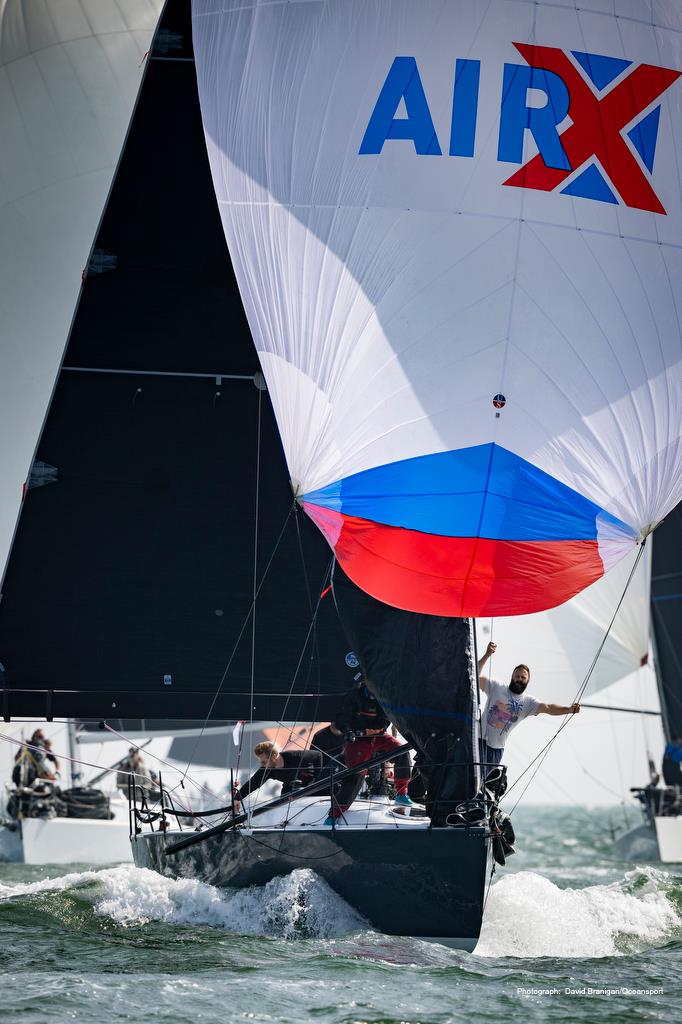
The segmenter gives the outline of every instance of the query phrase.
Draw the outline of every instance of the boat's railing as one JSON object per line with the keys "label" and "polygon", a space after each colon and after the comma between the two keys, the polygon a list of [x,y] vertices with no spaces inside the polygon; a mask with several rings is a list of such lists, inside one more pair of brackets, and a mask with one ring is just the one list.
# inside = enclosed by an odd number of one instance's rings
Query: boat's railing
{"label": "boat's railing", "polygon": [[682,786],[672,786],[660,787],[648,786],[646,787],[630,787],[630,792],[634,794],[641,804],[641,808],[646,822],[653,826],[655,817],[676,817],[682,814]]}
{"label": "boat's railing", "polygon": [[[385,751],[352,767],[342,766],[307,785],[267,802],[247,813],[237,813],[234,795],[234,780],[231,773],[231,801],[229,805],[200,811],[177,809],[161,786],[161,799],[159,811],[149,807],[146,792],[138,785],[129,783],[130,827],[131,835],[140,833],[140,823],[149,825],[154,831],[154,822],[159,821],[158,829],[165,832],[168,827],[167,816],[174,817],[180,827],[183,819],[205,824],[205,819],[211,816],[223,815],[226,819],[217,825],[196,833],[168,846],[166,852],[172,854],[211,836],[236,829],[262,814],[302,798],[320,795],[329,796],[335,787],[346,778],[357,775],[394,759],[412,748],[407,743],[391,751]],[[422,760],[419,766],[420,770],[451,769],[462,770],[466,780],[465,790],[470,793],[474,778],[483,777],[485,783],[471,796],[454,795],[449,799],[437,798],[440,806],[439,820],[451,826],[462,826],[468,828],[486,826],[492,821],[492,811],[497,807],[497,800],[506,787],[506,767],[487,761],[442,761]],[[337,827],[334,818],[330,828]]]}

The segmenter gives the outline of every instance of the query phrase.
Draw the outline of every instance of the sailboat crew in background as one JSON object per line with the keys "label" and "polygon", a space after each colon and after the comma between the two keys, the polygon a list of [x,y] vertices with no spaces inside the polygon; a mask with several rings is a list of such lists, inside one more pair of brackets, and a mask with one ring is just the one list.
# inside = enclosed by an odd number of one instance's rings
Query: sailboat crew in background
{"label": "sailboat crew in background", "polygon": [[577,714],[580,710],[580,703],[574,703],[568,706],[544,703],[525,692],[530,680],[530,668],[524,664],[519,664],[513,669],[510,681],[506,686],[486,677],[480,675],[484,666],[496,651],[497,645],[490,640],[485,652],[478,662],[480,688],[488,696],[481,741],[481,759],[483,763],[496,765],[501,762],[506,741],[511,731],[525,718],[542,714],[556,716]]}
{"label": "sailboat crew in background", "polygon": [[682,737],[677,737],[667,744],[665,748],[662,764],[662,770],[664,781],[667,786],[682,786]]}
{"label": "sailboat crew in background", "polygon": [[[14,758],[15,763],[12,775],[12,782],[16,785],[29,786],[36,778],[54,781],[59,768],[58,760],[51,750],[51,743],[46,738],[43,730],[39,728],[34,731],[28,743],[23,743]],[[48,760],[51,764],[47,764]]]}

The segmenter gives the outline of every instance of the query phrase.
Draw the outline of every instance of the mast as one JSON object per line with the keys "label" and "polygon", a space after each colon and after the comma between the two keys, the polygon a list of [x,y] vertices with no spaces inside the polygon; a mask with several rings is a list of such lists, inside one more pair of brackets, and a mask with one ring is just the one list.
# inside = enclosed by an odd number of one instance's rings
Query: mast
{"label": "mast", "polygon": [[661,712],[661,719],[666,742],[670,742],[671,736],[670,725],[667,710],[667,705],[664,688],[657,646],[656,635],[654,624],[656,614],[652,594],[651,607],[652,620],[651,621],[651,641],[653,660],[653,664]]}
{"label": "mast", "polygon": [[665,735],[668,742],[682,734],[682,632],[679,627],[682,608],[682,506],[678,505],[657,529],[653,541],[652,578],[651,585],[651,636],[655,670]]}

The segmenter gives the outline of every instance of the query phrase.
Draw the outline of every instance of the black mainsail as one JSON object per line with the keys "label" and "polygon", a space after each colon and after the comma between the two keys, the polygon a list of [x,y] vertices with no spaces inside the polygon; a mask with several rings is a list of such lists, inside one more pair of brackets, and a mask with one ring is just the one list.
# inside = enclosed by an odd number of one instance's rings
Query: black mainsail
{"label": "black mainsail", "polygon": [[[191,720],[250,718],[274,720],[328,719],[354,675],[344,662],[347,649],[330,595],[320,601],[313,629],[313,613],[329,571],[330,553],[324,541],[294,506],[268,393],[259,389],[259,365],[231,268],[208,168],[192,58],[190,3],[167,4],[149,58],[139,99],[85,276],[82,293],[31,473],[3,585],[0,606],[0,652],[3,713],[7,716]],[[250,616],[255,578],[258,592],[255,637]],[[258,487],[257,552],[254,557]]]}

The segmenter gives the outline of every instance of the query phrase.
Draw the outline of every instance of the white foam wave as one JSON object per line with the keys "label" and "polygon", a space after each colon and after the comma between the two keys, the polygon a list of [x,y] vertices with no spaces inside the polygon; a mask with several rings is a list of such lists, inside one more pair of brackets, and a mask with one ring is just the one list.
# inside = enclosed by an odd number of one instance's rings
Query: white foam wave
{"label": "white foam wave", "polygon": [[531,872],[521,872],[505,876],[490,889],[481,936],[475,954],[487,957],[558,957],[565,958],[604,957],[659,943],[676,931],[682,923],[679,913],[665,893],[671,882],[664,872],[648,867],[629,872],[622,881],[607,885],[596,885],[580,889],[560,888],[546,878]]}
{"label": "white foam wave", "polygon": [[285,877],[276,878],[264,886],[235,891],[223,890],[194,879],[169,879],[149,870],[124,865],[115,868],[74,873],[35,882],[0,886],[0,898],[6,899],[46,892],[95,886],[94,908],[97,915],[109,917],[120,926],[134,926],[156,921],[173,924],[215,927],[242,934],[267,935],[283,938],[308,937],[332,938],[368,927],[367,923],[321,879],[308,869],[298,870]]}
{"label": "white foam wave", "polygon": [[[299,870],[261,886],[237,891],[220,889],[194,879],[169,879],[149,870],[123,865],[115,868],[71,873],[30,883],[0,884],[0,899],[12,899],[52,891],[85,889],[97,915],[109,918],[122,927],[137,926],[152,922],[213,927],[236,933],[286,938],[303,937],[334,938],[369,928],[368,923],[310,869]],[[541,875],[527,871],[503,876],[490,890],[476,956],[534,958],[541,957],[586,958],[612,956],[660,943],[680,930],[682,919],[674,903],[667,897],[674,880],[664,872],[647,866],[630,872],[618,882],[579,888],[561,888]]]}
{"label": "white foam wave", "polygon": [[57,891],[81,887],[91,884],[106,874],[119,869],[110,869],[110,870],[78,872],[69,873],[61,876],[45,878],[35,882],[25,883],[0,884],[0,899],[9,899],[20,896],[37,894],[49,891]]}

